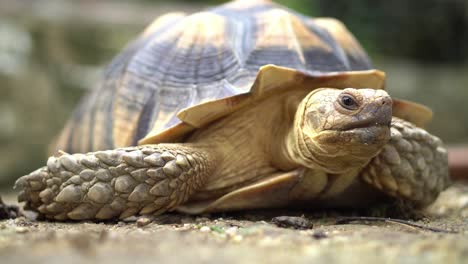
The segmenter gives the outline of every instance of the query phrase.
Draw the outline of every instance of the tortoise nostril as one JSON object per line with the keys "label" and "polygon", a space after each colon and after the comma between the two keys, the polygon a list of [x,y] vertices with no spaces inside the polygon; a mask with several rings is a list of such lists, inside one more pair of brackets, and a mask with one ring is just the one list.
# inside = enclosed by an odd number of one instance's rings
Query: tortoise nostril
{"label": "tortoise nostril", "polygon": [[382,99],[382,104],[381,102],[382,106],[384,105],[391,104],[392,101],[391,100],[389,97],[385,97],[383,98]]}

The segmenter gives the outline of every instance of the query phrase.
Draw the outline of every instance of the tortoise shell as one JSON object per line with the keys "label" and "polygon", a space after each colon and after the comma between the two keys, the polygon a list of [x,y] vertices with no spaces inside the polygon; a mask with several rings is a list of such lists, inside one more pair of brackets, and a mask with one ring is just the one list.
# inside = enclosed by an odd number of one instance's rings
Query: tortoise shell
{"label": "tortoise shell", "polygon": [[264,95],[270,90],[289,89],[302,85],[310,89],[319,87],[354,88],[366,87],[384,89],[384,73],[372,69],[369,58],[355,39],[338,20],[327,18],[310,18],[268,1],[235,1],[225,5],[187,16],[181,13],[171,13],[158,18],[108,66],[103,79],[93,91],[83,98],[59,137],[56,148],[71,152],[86,152],[149,143],[172,142],[181,140],[185,134],[237,109],[247,102]]}

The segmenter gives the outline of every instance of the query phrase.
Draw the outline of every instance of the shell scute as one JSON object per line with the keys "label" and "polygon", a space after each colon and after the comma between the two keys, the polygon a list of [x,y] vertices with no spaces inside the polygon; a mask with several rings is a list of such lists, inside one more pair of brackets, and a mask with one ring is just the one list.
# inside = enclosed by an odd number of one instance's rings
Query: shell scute
{"label": "shell scute", "polygon": [[332,87],[372,87],[378,89],[384,88],[384,73],[374,70],[366,54],[352,35],[341,22],[327,18],[310,18],[268,1],[235,1],[225,5],[190,15],[171,13],[157,19],[109,65],[102,80],[95,89],[82,100],[59,137],[55,148],[75,153],[109,149],[140,144],[178,141],[186,134],[234,111],[246,104],[268,94],[298,87],[313,89],[321,86]]}

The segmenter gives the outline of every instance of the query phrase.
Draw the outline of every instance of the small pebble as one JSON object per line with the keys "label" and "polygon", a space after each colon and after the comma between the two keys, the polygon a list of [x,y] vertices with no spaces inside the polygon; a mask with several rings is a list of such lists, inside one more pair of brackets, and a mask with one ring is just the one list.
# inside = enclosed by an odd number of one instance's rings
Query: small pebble
{"label": "small pebble", "polygon": [[243,237],[240,235],[236,235],[231,239],[235,242],[239,242],[243,240]]}
{"label": "small pebble", "polygon": [[18,233],[25,233],[29,231],[27,228],[23,227],[16,227],[15,232]]}
{"label": "small pebble", "polygon": [[140,217],[136,222],[137,226],[139,227],[143,227],[151,223],[153,221],[150,218],[146,217]]}
{"label": "small pebble", "polygon": [[313,231],[312,236],[313,238],[319,240],[319,239],[323,239],[328,237],[326,233],[325,232],[321,230],[318,230],[314,232]]}
{"label": "small pebble", "polygon": [[127,223],[136,222],[138,220],[137,217],[138,216],[131,216],[127,217],[121,220],[125,223]]}
{"label": "small pebble", "polygon": [[207,226],[204,226],[200,228],[200,231],[206,233],[206,232],[210,232],[211,230],[211,228]]}
{"label": "small pebble", "polygon": [[231,227],[227,229],[226,228],[225,233],[230,236],[235,236],[237,232],[237,229],[239,228],[235,227]]}

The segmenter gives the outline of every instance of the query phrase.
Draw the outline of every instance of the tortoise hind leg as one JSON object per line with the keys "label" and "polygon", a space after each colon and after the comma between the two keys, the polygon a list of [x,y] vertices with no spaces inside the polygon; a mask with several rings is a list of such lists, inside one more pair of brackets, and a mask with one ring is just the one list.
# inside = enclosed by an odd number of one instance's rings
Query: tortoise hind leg
{"label": "tortoise hind leg", "polygon": [[62,154],[57,157],[50,157],[46,166],[18,179],[14,187],[20,189],[19,201],[26,201],[26,207],[37,211],[47,218],[61,220],[70,219],[74,220],[124,218],[137,214],[159,214],[171,209],[186,201],[195,190],[203,185],[208,175],[212,173],[215,164],[214,155],[202,149],[188,145],[182,145],[160,144],[126,148],[82,154]]}
{"label": "tortoise hind leg", "polygon": [[374,157],[361,173],[362,178],[368,183],[390,195],[408,202],[413,205],[418,206],[425,206],[433,202],[441,191],[448,187],[450,181],[448,171],[448,164],[447,151],[443,148],[442,143],[438,138],[411,123],[395,117],[393,117],[391,131],[391,140],[376,157]]}

